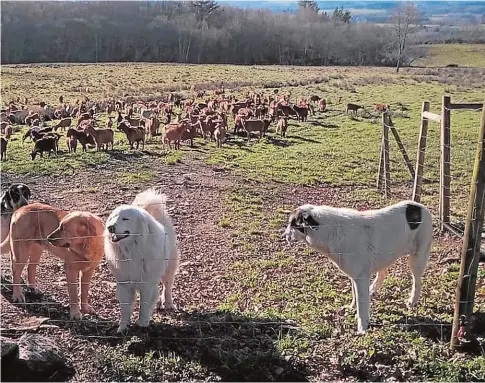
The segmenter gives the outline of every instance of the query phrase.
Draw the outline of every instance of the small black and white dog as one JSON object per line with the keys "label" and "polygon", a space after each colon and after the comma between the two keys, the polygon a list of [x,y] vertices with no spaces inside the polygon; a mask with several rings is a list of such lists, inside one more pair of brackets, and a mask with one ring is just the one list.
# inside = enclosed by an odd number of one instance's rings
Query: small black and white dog
{"label": "small black and white dog", "polygon": [[2,194],[0,203],[1,211],[1,243],[8,235],[10,227],[10,223],[13,213],[19,208],[28,204],[31,197],[31,191],[27,185],[18,183],[20,184],[11,184],[8,189]]}

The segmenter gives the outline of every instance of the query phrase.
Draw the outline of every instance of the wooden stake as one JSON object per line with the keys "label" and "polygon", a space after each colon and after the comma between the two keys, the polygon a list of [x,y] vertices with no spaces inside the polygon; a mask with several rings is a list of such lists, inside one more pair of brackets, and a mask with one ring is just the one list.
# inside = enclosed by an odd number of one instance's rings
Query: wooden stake
{"label": "wooden stake", "polygon": [[379,164],[379,168],[377,178],[377,191],[381,190],[383,181],[384,171],[384,136],[382,136],[381,142],[381,146]]}
{"label": "wooden stake", "polygon": [[478,266],[480,255],[481,240],[485,211],[485,102],[483,105],[481,123],[473,173],[470,192],[467,216],[461,258],[460,270],[456,292],[455,307],[451,341],[451,347],[456,347],[458,344],[457,333],[460,326],[460,319],[462,315],[469,319],[473,311]]}
{"label": "wooden stake", "polygon": [[429,102],[424,101],[422,107],[422,113],[420,130],[419,143],[417,155],[415,176],[412,199],[416,202],[420,202],[421,198],[422,184],[423,179],[424,163],[426,146],[427,138],[428,120],[423,117],[423,113],[429,111]]}
{"label": "wooden stake", "polygon": [[389,131],[390,121],[388,113],[382,113],[383,131],[383,150],[384,172],[384,178],[385,182],[384,189],[384,194],[386,198],[390,198],[391,194],[390,183],[390,165],[389,160],[390,162],[389,143]]}
{"label": "wooden stake", "polygon": [[415,172],[410,160],[408,156],[405,148],[402,142],[396,129],[396,128],[391,125],[390,126],[391,132],[392,132],[397,143],[401,153],[404,159],[405,163],[409,170],[412,178],[413,180],[415,176]]}
{"label": "wooden stake", "polygon": [[441,230],[444,231],[445,229],[442,224],[450,222],[450,187],[451,183],[450,172],[451,150],[450,127],[450,111],[449,107],[451,102],[449,96],[443,96],[442,106],[441,129],[441,153],[440,176],[440,194],[439,203],[440,201],[439,215],[441,226]]}

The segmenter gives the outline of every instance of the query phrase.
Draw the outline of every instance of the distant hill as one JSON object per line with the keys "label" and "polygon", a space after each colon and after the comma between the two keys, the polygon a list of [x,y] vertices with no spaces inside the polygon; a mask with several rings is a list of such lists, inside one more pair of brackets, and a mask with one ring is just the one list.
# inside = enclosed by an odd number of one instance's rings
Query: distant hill
{"label": "distant hill", "polygon": [[[465,24],[471,22],[485,23],[485,2],[481,1],[416,1],[415,3],[425,16],[425,21],[431,24],[436,23]],[[352,11],[354,21],[383,22],[387,20],[390,14],[391,9],[396,6],[397,1],[316,1],[321,9],[330,13],[337,7],[341,7]],[[293,12],[298,9],[298,5],[297,1],[245,1],[219,0],[220,4],[228,5],[241,8],[260,9],[268,9],[274,12]]]}

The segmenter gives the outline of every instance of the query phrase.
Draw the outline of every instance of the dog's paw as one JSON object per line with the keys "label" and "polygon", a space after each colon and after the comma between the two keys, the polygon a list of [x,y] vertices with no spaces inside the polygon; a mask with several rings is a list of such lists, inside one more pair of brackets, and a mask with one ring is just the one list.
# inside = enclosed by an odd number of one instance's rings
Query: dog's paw
{"label": "dog's paw", "polygon": [[120,323],[119,328],[118,326],[117,333],[120,334],[126,334],[128,331],[128,324],[126,323]]}
{"label": "dog's paw", "polygon": [[78,320],[82,319],[82,315],[79,309],[72,309],[70,313],[70,319],[73,320]]}
{"label": "dog's paw", "polygon": [[82,313],[92,315],[96,314],[96,312],[91,305],[87,304],[81,304],[81,311]]}
{"label": "dog's paw", "polygon": [[406,305],[409,310],[413,309],[415,306],[416,308],[417,302],[414,302],[416,301],[410,299],[410,300],[407,301]]}
{"label": "dog's paw", "polygon": [[136,323],[136,325],[140,326],[141,327],[148,327],[150,321],[148,320],[143,319],[142,321],[142,319],[138,319]]}
{"label": "dog's paw", "polygon": [[22,292],[20,293],[12,296],[12,302],[24,303],[26,302],[25,297],[25,296]]}
{"label": "dog's paw", "polygon": [[170,304],[165,303],[161,306],[166,310],[177,310],[177,306],[172,303]]}
{"label": "dog's paw", "polygon": [[157,309],[160,310],[177,310],[177,306],[172,303],[162,302],[164,301],[160,300],[159,301],[157,304]]}

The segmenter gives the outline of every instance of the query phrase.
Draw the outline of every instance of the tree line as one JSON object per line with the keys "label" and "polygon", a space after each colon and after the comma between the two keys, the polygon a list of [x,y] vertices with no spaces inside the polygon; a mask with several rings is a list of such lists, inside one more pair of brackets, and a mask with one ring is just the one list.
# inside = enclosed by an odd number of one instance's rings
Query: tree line
{"label": "tree line", "polygon": [[212,0],[186,2],[160,1],[132,2],[93,1],[49,2],[38,2],[2,1],[1,24],[1,64],[55,62],[158,62],[252,64],[308,65],[374,65],[383,66],[396,65],[398,60],[405,66],[407,58],[395,53],[399,43],[389,36],[393,31],[386,27],[362,23],[351,23],[351,12],[338,8],[331,14],[321,12],[314,0],[302,0],[296,13],[273,13],[268,10],[245,10],[229,6],[221,6]]}

